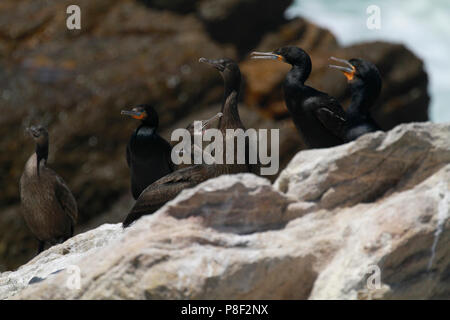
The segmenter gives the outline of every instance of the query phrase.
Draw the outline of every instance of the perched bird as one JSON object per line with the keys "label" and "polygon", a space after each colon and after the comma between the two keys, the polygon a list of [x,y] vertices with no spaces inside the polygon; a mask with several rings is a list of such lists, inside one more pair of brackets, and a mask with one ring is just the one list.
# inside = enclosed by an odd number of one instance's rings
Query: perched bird
{"label": "perched bird", "polygon": [[[202,182],[215,177],[225,174],[229,174],[249,171],[249,167],[247,163],[241,164],[222,164],[198,164],[175,171],[169,174],[150,185],[143,191],[123,223],[124,228],[144,215],[153,213],[169,201],[177,196],[183,189],[193,187]],[[233,61],[228,59],[210,60],[202,58],[199,61],[207,64],[217,69],[223,77],[225,86],[225,98],[221,110],[222,116],[218,128],[221,132],[225,133],[226,129],[245,129],[240,119],[238,109],[238,96],[240,91],[241,75],[238,65]]]}
{"label": "perched bird", "polygon": [[120,114],[128,116],[141,121],[141,123],[131,136],[126,149],[126,159],[131,172],[131,189],[134,199],[137,199],[143,190],[155,181],[173,171],[174,167],[171,158],[171,145],[157,133],[159,123],[159,119],[155,109],[150,105],[144,104],[136,107],[129,111],[123,110]]}
{"label": "perched bird", "polygon": [[47,166],[47,162],[49,145],[49,138],[47,130],[41,126],[28,128],[30,134],[36,142],[36,147],[35,152],[28,160],[20,180],[20,195],[22,207],[22,214],[27,225],[39,242],[38,250],[38,254],[43,251],[46,242],[53,244],[62,242],[73,236],[74,230],[78,215],[77,204],[70,190],[62,178]]}
{"label": "perched bird", "polygon": [[297,128],[309,148],[322,148],[335,146],[343,143],[344,141],[342,136],[344,132],[346,114],[336,99],[305,84],[311,72],[312,66],[310,56],[303,50],[294,46],[288,46],[277,49],[272,52],[253,52],[251,55],[253,59],[266,59],[282,61],[293,66],[285,78],[283,85],[286,105]]}
{"label": "perched bird", "polygon": [[344,137],[345,141],[351,141],[356,139],[360,136],[364,134],[377,131],[381,129],[371,116],[370,111],[379,95],[382,87],[382,82],[380,74],[376,66],[371,62],[361,59],[353,59],[347,60],[330,57],[331,60],[343,63],[346,66],[330,65],[328,67],[342,71],[348,81],[351,93],[351,102],[346,112],[347,116],[346,128]]}

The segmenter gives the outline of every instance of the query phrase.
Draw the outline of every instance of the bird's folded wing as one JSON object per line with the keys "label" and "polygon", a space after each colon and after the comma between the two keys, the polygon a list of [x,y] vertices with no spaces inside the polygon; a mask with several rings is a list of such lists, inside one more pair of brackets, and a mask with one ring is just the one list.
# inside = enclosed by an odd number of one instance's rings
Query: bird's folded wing
{"label": "bird's folded wing", "polygon": [[54,185],[54,190],[56,198],[64,212],[70,217],[74,225],[76,224],[78,216],[77,204],[75,199],[73,195],[68,187],[62,178],[55,174],[56,183]]}
{"label": "bird's folded wing", "polygon": [[127,216],[123,223],[123,226],[126,227],[139,218],[144,215],[153,213],[163,206],[163,205],[177,196],[182,190],[191,186],[191,182],[188,181],[184,182],[180,182],[168,184],[164,184],[157,186],[151,186],[144,190]]}
{"label": "bird's folded wing", "polygon": [[335,105],[331,103],[330,105],[321,107],[316,109],[315,115],[325,128],[329,130],[331,133],[340,138],[344,137],[346,122],[346,117],[345,113],[339,105]]}
{"label": "bird's folded wing", "polygon": [[214,176],[214,167],[206,165],[194,165],[194,166],[181,169],[167,175],[156,181],[145,189],[141,194],[123,223],[124,228],[128,226],[143,215],[150,214],[156,211],[169,201],[173,199],[183,190],[187,188],[193,187],[202,182]]}

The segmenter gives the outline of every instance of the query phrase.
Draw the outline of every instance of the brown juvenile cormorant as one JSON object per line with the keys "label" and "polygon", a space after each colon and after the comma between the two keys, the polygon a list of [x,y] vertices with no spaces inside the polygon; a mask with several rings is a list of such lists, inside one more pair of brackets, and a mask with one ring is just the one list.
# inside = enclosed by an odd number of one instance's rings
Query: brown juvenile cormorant
{"label": "brown juvenile cormorant", "polygon": [[362,59],[353,59],[347,60],[331,57],[330,59],[344,64],[346,66],[329,65],[329,67],[342,71],[346,77],[348,81],[351,93],[351,102],[346,112],[347,118],[346,128],[344,138],[347,141],[352,141],[364,134],[377,131],[381,129],[373,119],[370,114],[371,109],[379,95],[381,90],[382,82],[381,77],[377,68],[373,63]]}
{"label": "brown juvenile cormorant", "polygon": [[122,111],[120,114],[130,116],[135,119],[141,120],[139,127],[135,130],[130,139],[126,149],[126,159],[131,172],[131,189],[134,199],[137,199],[143,190],[155,181],[173,171],[173,164],[171,160],[171,145],[157,133],[159,119],[156,110],[150,105],[144,104],[136,107],[129,111]]}
{"label": "brown juvenile cormorant", "polygon": [[41,126],[28,128],[29,132],[36,142],[36,150],[26,163],[25,168],[20,180],[20,193],[23,217],[30,230],[39,241],[38,253],[42,252],[46,242],[53,244],[62,242],[73,236],[74,226],[76,223],[78,214],[76,202],[71,192],[62,178],[56,174],[53,170],[47,167],[47,163],[49,139],[47,130]]}
{"label": "brown juvenile cormorant", "polygon": [[286,105],[296,126],[309,148],[322,148],[335,146],[343,143],[342,137],[345,126],[345,113],[339,103],[336,99],[305,84],[311,72],[312,66],[310,56],[303,50],[294,46],[288,46],[277,49],[272,52],[252,52],[252,59],[268,59],[281,61],[292,65],[292,69],[288,73],[283,84]]}
{"label": "brown juvenile cormorant", "polygon": [[[225,174],[230,174],[244,172],[248,172],[249,168],[248,164],[227,164],[198,164],[175,171],[160,179],[149,186],[143,191],[130,212],[124,221],[122,226],[126,227],[139,218],[144,215],[153,213],[166,203],[174,198],[184,189],[193,187],[209,179]],[[240,71],[238,66],[234,61],[227,59],[212,60],[201,58],[199,61],[207,64],[217,69],[224,79],[225,91],[226,96],[221,109],[222,115],[218,129],[222,131],[225,141],[225,136],[226,129],[245,129],[240,119],[238,111],[238,97],[240,89],[241,77]]]}

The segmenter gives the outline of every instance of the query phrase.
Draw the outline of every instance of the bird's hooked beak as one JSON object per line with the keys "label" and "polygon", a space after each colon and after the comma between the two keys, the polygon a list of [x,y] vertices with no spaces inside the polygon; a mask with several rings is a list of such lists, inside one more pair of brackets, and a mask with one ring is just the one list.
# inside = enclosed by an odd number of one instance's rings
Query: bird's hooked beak
{"label": "bird's hooked beak", "polygon": [[200,64],[201,63],[204,63],[209,65],[215,68],[221,72],[222,72],[226,69],[225,68],[224,64],[219,61],[221,60],[217,60],[207,59],[203,57],[199,59]]}
{"label": "bird's hooked beak", "polygon": [[344,59],[334,58],[336,57],[330,57],[330,60],[342,63],[346,66],[345,67],[341,66],[335,65],[330,64],[329,67],[335,69],[339,70],[344,73],[344,74],[348,80],[349,81],[353,79],[355,75],[356,71],[356,68],[348,61]]}
{"label": "bird's hooked beak", "polygon": [[33,126],[31,127],[26,128],[26,131],[35,138],[37,138],[41,135],[40,134],[37,128]]}
{"label": "bird's hooked beak", "polygon": [[251,55],[251,59],[263,59],[272,60],[276,60],[284,62],[286,61],[282,55],[271,52],[252,52]]}
{"label": "bird's hooked beak", "polygon": [[224,113],[220,112],[218,113],[209,119],[204,121],[204,123],[202,127],[202,130],[209,125],[209,123],[217,119],[222,117]]}
{"label": "bird's hooked beak", "polygon": [[134,119],[141,120],[145,118],[145,112],[143,112],[137,111],[135,108],[130,111],[126,110],[122,110],[121,113],[121,115],[124,115],[133,117]]}

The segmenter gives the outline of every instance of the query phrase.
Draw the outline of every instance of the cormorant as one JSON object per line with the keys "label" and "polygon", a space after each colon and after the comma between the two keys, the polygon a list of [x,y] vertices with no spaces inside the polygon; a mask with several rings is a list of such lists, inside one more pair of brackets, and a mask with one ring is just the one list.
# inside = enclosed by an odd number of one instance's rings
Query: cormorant
{"label": "cormorant", "polygon": [[[250,167],[246,164],[222,164],[198,164],[175,171],[160,179],[149,186],[143,191],[123,223],[124,228],[144,215],[153,213],[169,201],[176,197],[183,189],[193,187],[209,179],[225,174],[230,174],[244,172],[248,172]],[[241,75],[238,65],[233,61],[229,59],[212,60],[201,58],[199,61],[207,64],[217,69],[223,77],[225,86],[225,98],[221,109],[222,115],[218,129],[224,134],[224,141],[226,129],[245,129],[241,122],[238,111],[238,107],[237,98],[240,91]]]}
{"label": "cormorant", "polygon": [[173,171],[174,168],[171,159],[171,145],[157,133],[159,119],[156,110],[150,105],[144,104],[136,107],[129,111],[122,111],[120,114],[130,116],[135,119],[141,120],[141,123],[131,136],[126,149],[126,159],[131,172],[131,189],[134,199],[137,199],[143,190],[155,181]]}
{"label": "cormorant", "polygon": [[376,66],[371,62],[361,59],[353,59],[347,60],[331,57],[330,59],[344,64],[346,66],[330,65],[328,67],[342,71],[346,77],[348,81],[351,93],[351,102],[346,112],[347,116],[347,121],[344,139],[347,141],[352,141],[364,134],[377,131],[381,129],[373,119],[370,113],[371,109],[379,95],[381,90],[382,82],[380,74]]}
{"label": "cormorant", "polygon": [[292,69],[288,73],[283,84],[286,105],[296,126],[309,148],[322,148],[335,146],[344,143],[342,136],[345,126],[345,113],[337,100],[326,94],[304,84],[311,72],[312,64],[309,55],[303,50],[294,46],[288,46],[277,49],[272,52],[254,52],[251,54],[253,59],[268,59],[281,61],[292,65]]}
{"label": "cormorant", "polygon": [[22,207],[22,214],[26,223],[33,234],[39,240],[38,254],[43,251],[46,242],[53,244],[63,242],[73,236],[74,226],[76,224],[78,213],[76,201],[63,179],[47,166],[49,139],[47,130],[41,126],[27,128],[28,131],[35,141],[36,145],[35,153],[28,159],[23,173],[20,180],[20,195]]}

